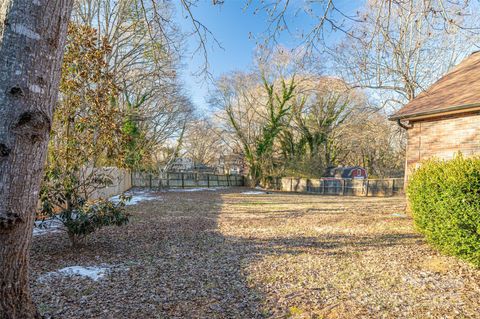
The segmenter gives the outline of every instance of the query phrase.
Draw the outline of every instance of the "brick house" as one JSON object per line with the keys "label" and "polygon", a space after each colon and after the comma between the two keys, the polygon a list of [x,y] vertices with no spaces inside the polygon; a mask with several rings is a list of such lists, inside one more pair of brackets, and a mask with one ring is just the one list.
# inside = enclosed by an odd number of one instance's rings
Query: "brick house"
{"label": "brick house", "polygon": [[396,113],[389,118],[407,130],[407,142],[405,175],[406,181],[412,172],[423,160],[433,157],[444,159],[452,159],[454,154],[460,151],[466,156],[480,154],[480,52],[475,52],[463,61],[435,83],[426,91],[420,94]]}

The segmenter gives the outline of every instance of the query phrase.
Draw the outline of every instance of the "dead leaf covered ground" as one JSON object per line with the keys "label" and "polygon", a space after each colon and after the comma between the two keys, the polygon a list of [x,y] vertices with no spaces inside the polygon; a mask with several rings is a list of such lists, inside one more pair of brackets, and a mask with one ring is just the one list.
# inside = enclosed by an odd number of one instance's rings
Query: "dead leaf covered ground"
{"label": "dead leaf covered ground", "polygon": [[[266,194],[243,194],[244,188],[215,191],[158,193],[158,199],[127,207],[133,215],[129,226],[105,228],[91,236],[84,248],[71,249],[64,233],[56,233],[35,237],[31,258],[31,280],[34,297],[41,312],[48,318],[341,318],[480,318],[480,271],[452,257],[442,256],[429,246],[413,229],[411,219],[403,215],[405,203],[403,198],[337,197],[280,193]],[[46,276],[47,273],[66,267],[79,266],[107,267],[110,273],[98,280],[77,276]]]}

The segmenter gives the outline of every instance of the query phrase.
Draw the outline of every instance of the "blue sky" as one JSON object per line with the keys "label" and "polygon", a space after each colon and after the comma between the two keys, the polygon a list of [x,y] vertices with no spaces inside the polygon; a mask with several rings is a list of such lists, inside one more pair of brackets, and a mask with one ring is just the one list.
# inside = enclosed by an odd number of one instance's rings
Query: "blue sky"
{"label": "blue sky", "polygon": [[[226,0],[222,6],[212,6],[212,0],[199,0],[198,5],[191,10],[196,18],[207,26],[221,44],[223,49],[219,48],[211,39],[207,44],[208,48],[209,70],[215,79],[225,73],[237,70],[248,70],[252,64],[252,59],[257,43],[268,26],[268,15],[263,11],[253,15],[253,8],[244,11],[245,0]],[[197,39],[192,36],[187,39],[187,47],[189,51],[185,56],[183,62],[185,66],[181,73],[181,78],[199,113],[205,112],[208,108],[206,100],[211,84],[204,77],[195,75],[203,65],[203,53],[192,54],[198,43]],[[304,0],[292,0],[287,17],[287,21],[293,33],[298,33],[302,30],[309,30],[315,22],[310,18],[303,15],[295,15],[296,10],[303,5]],[[352,14],[362,5],[363,0],[352,1],[344,0],[338,0],[334,3],[345,13]],[[290,48],[297,46],[298,42],[294,34],[284,33],[279,39],[279,43],[283,46]],[[184,33],[192,30],[191,22],[182,15],[182,11],[179,5],[177,9],[178,22]],[[333,34],[333,38],[340,35]]]}

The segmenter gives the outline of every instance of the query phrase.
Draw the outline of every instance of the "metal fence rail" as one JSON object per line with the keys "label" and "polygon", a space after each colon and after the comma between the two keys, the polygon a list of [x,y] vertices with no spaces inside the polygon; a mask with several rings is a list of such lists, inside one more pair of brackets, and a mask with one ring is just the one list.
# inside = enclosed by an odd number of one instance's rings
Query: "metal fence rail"
{"label": "metal fence rail", "polygon": [[237,175],[221,175],[197,173],[161,173],[157,174],[140,172],[132,172],[132,184],[134,187],[163,188],[175,188],[212,187],[244,186],[244,180],[243,176]]}

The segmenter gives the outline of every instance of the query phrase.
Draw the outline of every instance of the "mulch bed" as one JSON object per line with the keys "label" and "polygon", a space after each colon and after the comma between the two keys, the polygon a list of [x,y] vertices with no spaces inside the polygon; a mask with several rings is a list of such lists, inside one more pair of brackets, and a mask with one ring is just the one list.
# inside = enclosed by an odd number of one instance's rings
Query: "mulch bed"
{"label": "mulch bed", "polygon": [[[405,204],[403,198],[368,198],[321,196],[278,193],[268,194],[240,194],[246,190],[238,188],[216,191],[158,193],[159,200],[143,202],[128,208],[132,215],[130,224],[123,227],[108,227],[92,235],[83,247],[72,250],[65,235],[56,233],[35,237],[31,257],[31,281],[34,298],[42,314],[49,318],[330,318],[480,318],[480,271],[452,257],[443,256],[427,245],[413,229],[412,220],[403,215]],[[78,276],[55,276],[46,278],[44,274],[69,266],[108,266],[110,273],[98,281]]]}

